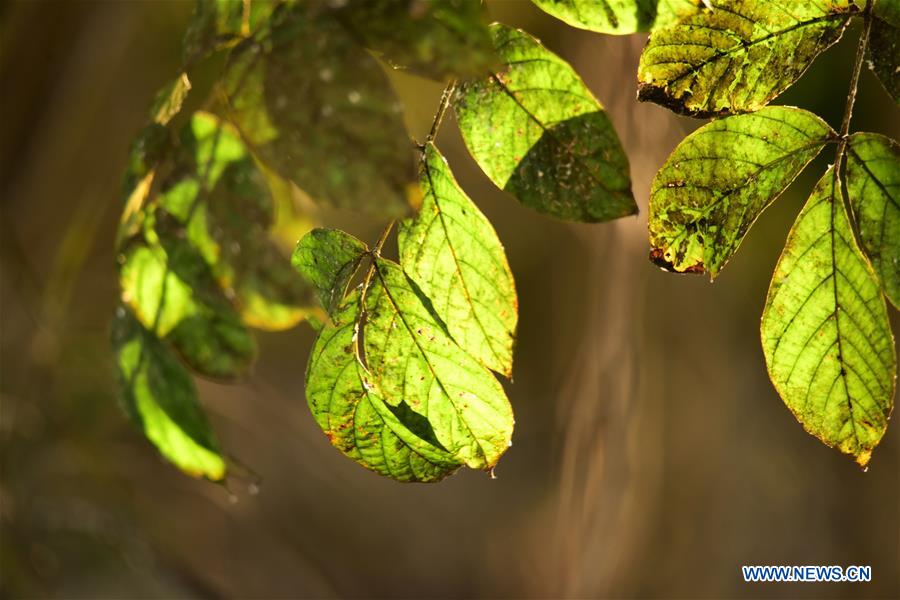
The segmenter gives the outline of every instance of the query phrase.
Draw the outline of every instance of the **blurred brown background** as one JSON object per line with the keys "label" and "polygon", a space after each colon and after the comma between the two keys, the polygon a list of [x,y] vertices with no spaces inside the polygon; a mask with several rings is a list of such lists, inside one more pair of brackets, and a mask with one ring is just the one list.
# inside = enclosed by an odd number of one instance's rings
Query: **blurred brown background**
{"label": "blurred brown background", "polygon": [[[248,475],[230,480],[230,490],[183,476],[163,462],[127,422],[117,405],[107,329],[116,298],[113,245],[126,152],[156,89],[178,72],[180,39],[192,7],[191,1],[125,2],[1,2],[2,218],[0,432],[0,597],[256,597],[543,597],[691,598],[900,597],[900,423],[893,423],[866,473],[802,431],[768,382],[757,330],[768,281],[793,217],[833,151],[828,150],[758,222],[718,281],[662,273],[647,261],[646,208],[650,179],[673,147],[699,123],[635,101],[635,72],[644,36],[612,38],[568,28],[522,0],[488,2],[492,17],[527,29],[572,63],[610,111],[630,158],[641,216],[595,227],[560,223],[523,208],[491,185],[464,150],[450,118],[438,140],[464,188],[491,218],[507,248],[520,295],[521,317],[514,383],[507,388],[518,418],[514,442],[492,481],[482,473],[464,472],[434,486],[398,484],[367,472],[333,450],[310,417],[301,384],[312,335],[308,327],[260,337],[263,352],[252,377],[240,386],[200,383],[201,397],[227,450],[264,478],[255,495]],[[838,126],[857,37],[855,27],[778,101],[812,109]],[[870,584],[744,584],[741,564],[872,565]],[[898,113],[868,71],[863,75],[853,127],[899,135]],[[438,101],[440,85],[400,74],[396,78],[413,136],[423,137]],[[384,223],[358,216],[322,214],[324,220],[371,240]]]}

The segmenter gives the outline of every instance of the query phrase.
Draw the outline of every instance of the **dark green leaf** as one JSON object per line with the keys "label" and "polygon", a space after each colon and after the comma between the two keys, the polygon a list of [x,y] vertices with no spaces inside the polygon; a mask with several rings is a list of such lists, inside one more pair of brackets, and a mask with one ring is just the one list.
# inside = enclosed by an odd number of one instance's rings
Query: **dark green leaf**
{"label": "dark green leaf", "polygon": [[196,0],[193,15],[185,35],[183,45],[184,63],[188,64],[214,51],[232,46],[258,29],[271,15],[274,9],[280,4],[280,0]]}
{"label": "dark green leaf", "polygon": [[405,210],[407,186],[413,179],[414,154],[401,117],[401,108],[380,65],[354,39],[323,3],[303,2],[276,12],[269,26],[233,49],[226,71],[224,86],[229,104],[227,112],[264,162],[316,199],[341,207],[368,209],[383,214],[399,214]]}
{"label": "dark green leaf", "polygon": [[805,0],[711,0],[712,9],[706,9],[670,27],[653,32],[642,54],[639,67],[639,99],[659,103],[676,112],[694,116],[709,116],[758,110],[796,81],[817,56],[839,39],[855,8],[845,0],[824,0],[816,2]]}
{"label": "dark green leaf", "polygon": [[675,150],[654,178],[651,189],[649,225],[652,259],[663,267],[681,272],[709,272],[713,278],[738,248],[749,228],[763,210],[780,195],[834,134],[828,125],[814,114],[797,108],[772,106],[751,114],[735,116],[713,121],[688,136]]}
{"label": "dark green leaf", "polygon": [[315,289],[325,310],[331,315],[343,301],[350,281],[357,270],[363,258],[368,252],[366,245],[354,237],[338,230],[330,229],[314,229],[300,240],[292,258],[293,265]]}
{"label": "dark green leaf", "polygon": [[607,34],[626,34],[649,31],[668,26],[685,17],[697,12],[702,5],[702,0],[531,0],[546,12],[575,27]]}
{"label": "dark green leaf", "polygon": [[858,133],[850,137],[846,156],[847,193],[858,225],[860,242],[881,282],[885,295],[896,307],[900,308],[900,144],[884,136],[872,133]]}
{"label": "dark green leaf", "polygon": [[393,65],[402,68],[407,68],[414,73],[437,79],[456,77],[464,78],[482,75],[496,66],[496,59],[480,0],[368,0],[347,3],[338,13],[338,18],[359,38]]}
{"label": "dark green leaf", "polygon": [[806,430],[828,444],[853,457],[864,467],[885,432],[893,404],[896,370],[894,343],[883,297],[874,272],[856,244],[833,169],[829,169],[816,186],[791,231],[771,283],[761,324],[761,336],[770,377],[782,398]]}
{"label": "dark green leaf", "polygon": [[402,481],[439,481],[462,465],[445,451],[417,434],[401,421],[405,415],[385,403],[377,386],[358,359],[358,338],[357,334],[359,293],[353,292],[344,304],[332,312],[332,321],[322,330],[311,352],[306,381],[306,394],[312,414],[333,445],[349,457],[378,473]]}
{"label": "dark green leaf", "polygon": [[538,41],[526,33],[495,23],[491,28],[495,46],[507,68],[482,80],[464,84],[456,96],[454,104],[463,138],[472,155],[493,182],[531,208],[563,219],[590,222],[605,221],[636,213],[637,208],[632,195],[628,162],[609,117],[569,64],[541,46]]}
{"label": "dark green leaf", "polygon": [[146,330],[125,307],[120,307],[113,322],[112,335],[117,356],[116,360],[125,410],[164,457],[188,474],[219,480],[224,477],[226,466],[202,408],[198,404],[193,381],[182,365],[173,357],[156,336]]}
{"label": "dark green leaf", "polygon": [[423,194],[423,204],[417,217],[401,222],[399,234],[400,261],[403,268],[432,302],[435,311],[447,325],[449,332],[462,348],[488,367],[507,376],[511,376],[514,338],[517,320],[517,300],[515,287],[502,245],[490,223],[458,185],[444,158],[430,142],[425,147],[420,169],[420,184]]}
{"label": "dark green leaf", "polygon": [[886,90],[896,103],[900,104],[900,26],[879,18],[873,18],[867,52],[867,56],[870,67]]}

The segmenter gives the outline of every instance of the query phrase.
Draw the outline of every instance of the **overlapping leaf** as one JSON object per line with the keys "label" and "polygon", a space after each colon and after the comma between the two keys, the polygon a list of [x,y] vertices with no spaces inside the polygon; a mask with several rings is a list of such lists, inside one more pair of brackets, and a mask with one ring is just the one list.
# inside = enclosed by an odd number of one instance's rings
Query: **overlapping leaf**
{"label": "overlapping leaf", "polygon": [[531,0],[546,12],[575,27],[586,29],[606,34],[628,34],[655,30],[672,24],[685,17],[697,12],[702,5],[701,0]]}
{"label": "overlapping leaf", "polygon": [[125,307],[120,307],[114,320],[112,332],[124,408],[128,414],[164,457],[186,473],[218,480],[224,477],[226,467],[204,413],[197,402],[193,381],[185,369],[154,334],[146,330]]}
{"label": "overlapping leaf", "polygon": [[847,192],[856,220],[861,244],[879,277],[886,296],[896,307],[900,307],[900,144],[884,136],[871,133],[859,133],[851,136],[847,148],[846,162]]}
{"label": "overlapping leaf", "polygon": [[639,99],[659,103],[677,112],[694,116],[704,116],[753,111],[764,106],[798,79],[817,56],[838,40],[856,7],[845,0],[823,0],[815,2],[804,0],[711,0],[710,7],[686,18],[674,25],[654,32],[642,54],[639,67]]}
{"label": "overlapping leaf", "polygon": [[359,240],[338,230],[328,229],[314,229],[300,240],[292,258],[292,264],[308,281],[315,289],[322,305],[329,315],[333,314],[342,302],[348,290],[348,285],[368,250],[367,246]]}
{"label": "overlapping leaf", "polygon": [[438,79],[479,76],[496,66],[496,59],[480,0],[369,0],[361,2],[349,2],[337,11],[338,18],[359,38],[391,64],[421,75]]}
{"label": "overlapping leaf", "polygon": [[896,371],[894,343],[883,297],[874,272],[856,244],[833,169],[829,169],[816,186],[793,226],[773,277],[761,323],[761,337],[770,376],[778,392],[805,429],[827,444],[853,456],[860,465],[866,465],[885,431],[892,408]]}
{"label": "overlapping leaf", "polygon": [[341,24],[331,8],[320,2],[302,2],[276,10],[268,26],[233,49],[226,70],[224,87],[228,102],[228,114],[265,162],[316,199],[341,207],[368,209],[383,214],[400,214],[405,208],[406,187],[413,179],[414,155],[400,112],[400,105],[378,63]]}
{"label": "overlapping leaf", "polygon": [[651,188],[649,225],[652,259],[666,268],[682,272],[709,272],[713,278],[737,249],[749,228],[759,215],[794,179],[834,135],[829,126],[814,114],[797,108],[772,106],[751,114],[735,116],[710,122],[683,140],[656,175]]}
{"label": "overlapping leaf", "polygon": [[489,368],[509,376],[512,368],[513,345],[517,319],[517,301],[514,282],[501,244],[491,224],[457,184],[445,160],[433,144],[427,143],[420,166],[420,185],[424,196],[419,215],[401,223],[399,234],[400,261],[407,274],[432,301],[433,308],[447,326],[449,332],[462,348]]}
{"label": "overlapping leaf", "polygon": [[632,195],[628,161],[610,119],[570,65],[540,45],[538,41],[524,32],[495,23],[491,28],[495,46],[505,66],[504,70],[482,80],[465,83],[458,91],[454,104],[463,138],[471,154],[494,183],[530,207],[562,219],[590,222],[605,221],[635,213],[637,208]]}

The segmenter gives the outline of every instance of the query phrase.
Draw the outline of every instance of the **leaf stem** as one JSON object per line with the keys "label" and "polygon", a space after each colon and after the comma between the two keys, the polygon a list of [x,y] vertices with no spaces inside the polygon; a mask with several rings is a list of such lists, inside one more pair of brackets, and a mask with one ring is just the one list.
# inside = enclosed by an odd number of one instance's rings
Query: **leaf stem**
{"label": "leaf stem", "polygon": [[862,32],[860,36],[844,113],[839,136],[839,144],[837,150],[835,162],[835,177],[838,174],[845,151],[857,92],[858,84],[872,24],[871,12],[873,0],[867,0],[863,13],[864,23]]}
{"label": "leaf stem", "polygon": [[427,144],[434,142],[451,99],[456,86],[456,80],[452,78],[443,91],[437,111],[434,117],[432,125],[424,143],[420,145],[420,149],[424,149]]}

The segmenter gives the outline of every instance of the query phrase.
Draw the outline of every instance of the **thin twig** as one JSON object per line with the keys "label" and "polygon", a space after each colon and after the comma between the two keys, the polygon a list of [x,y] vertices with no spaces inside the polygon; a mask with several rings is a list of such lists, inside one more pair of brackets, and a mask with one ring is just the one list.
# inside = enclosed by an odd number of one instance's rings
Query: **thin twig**
{"label": "thin twig", "polygon": [[860,36],[844,113],[840,131],[840,138],[835,161],[835,174],[839,171],[846,147],[853,110],[857,93],[858,84],[867,46],[872,23],[871,10],[873,0],[867,0],[866,6],[863,12],[864,23],[862,32]]}
{"label": "thin twig", "polygon": [[423,148],[428,144],[434,142],[451,99],[455,90],[456,84],[456,79],[449,82],[443,91],[437,111],[434,117],[432,125],[424,143],[419,146]]}

